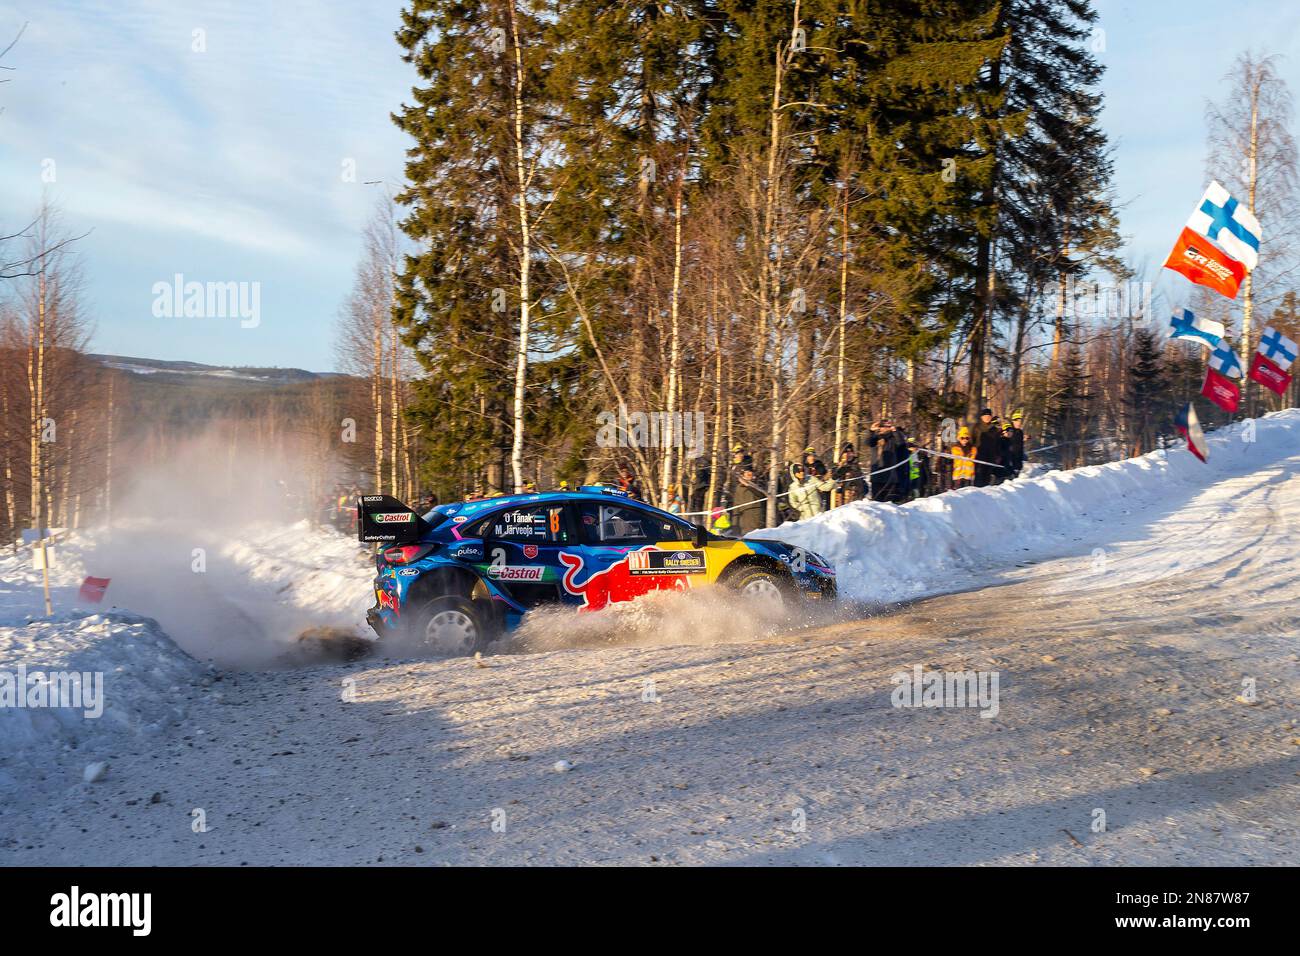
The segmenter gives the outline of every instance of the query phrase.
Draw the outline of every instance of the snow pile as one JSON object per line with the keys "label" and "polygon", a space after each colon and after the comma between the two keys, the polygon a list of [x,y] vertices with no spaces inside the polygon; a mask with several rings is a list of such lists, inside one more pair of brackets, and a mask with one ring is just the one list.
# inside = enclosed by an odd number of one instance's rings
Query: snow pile
{"label": "snow pile", "polygon": [[315,528],[305,521],[289,524],[255,521],[212,526],[189,519],[147,516],[122,518],[111,528],[77,535],[67,543],[91,574],[112,579],[106,603],[151,616],[190,656],[235,669],[282,666],[299,653],[298,636],[308,628],[335,628],[364,638],[370,633],[363,618],[370,599],[374,563],[361,552],[355,540],[334,531]]}
{"label": "snow pile", "polygon": [[262,595],[296,607],[313,610],[325,623],[363,628],[374,571],[374,557],[361,551],[355,538],[327,529],[319,528],[304,520],[288,526],[250,528],[224,545],[220,555],[230,561]]}
{"label": "snow pile", "polygon": [[[1082,542],[1118,516],[1134,513],[1156,518],[1180,506],[1212,484],[1300,453],[1300,410],[1292,409],[1220,430],[1209,437],[1210,461],[1204,465],[1184,449],[1155,452],[1138,458],[1046,474],[987,488],[969,488],[900,505],[859,501],[806,520],[752,533],[750,537],[772,537],[819,552],[836,566],[841,596],[862,601],[894,601],[963,589],[976,583],[973,578],[1021,563],[1079,552]],[[1195,546],[1194,529],[1188,529],[1188,545]]]}
{"label": "snow pile", "polygon": [[[70,612],[54,618],[0,627],[0,756],[6,762],[27,760],[49,765],[67,764],[61,757],[76,752],[75,770],[80,774],[83,761],[99,760],[118,751],[124,739],[157,735],[184,719],[189,699],[199,682],[211,682],[210,670],[177,647],[152,620],[132,614]],[[11,784],[14,778],[0,771],[0,784]]]}
{"label": "snow pile", "polygon": [[[148,615],[191,657],[233,668],[257,668],[300,662],[299,635],[309,628],[328,628],[366,638],[374,636],[365,623],[365,610],[372,600],[373,559],[360,550],[354,538],[301,521],[291,524],[252,522],[210,528],[187,518],[121,517],[113,527],[79,531],[65,536],[54,549],[58,559],[51,569],[51,597],[56,614],[83,606],[77,592],[86,574],[111,579],[102,608]],[[0,555],[0,626],[23,624],[44,614],[40,571],[35,570],[29,547]]]}

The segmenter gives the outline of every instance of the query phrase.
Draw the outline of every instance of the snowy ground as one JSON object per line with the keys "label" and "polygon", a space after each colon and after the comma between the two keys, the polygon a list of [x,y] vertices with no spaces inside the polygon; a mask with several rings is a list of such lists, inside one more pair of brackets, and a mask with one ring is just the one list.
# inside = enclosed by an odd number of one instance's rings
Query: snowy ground
{"label": "snowy ground", "polygon": [[[1300,609],[1300,412],[1262,420],[1251,443],[1232,433],[1215,438],[1209,467],[1180,452],[917,503],[845,509],[781,532],[834,558],[852,597],[873,603],[930,595],[862,617],[776,635],[707,607],[688,606],[671,626],[645,611],[611,618],[606,631],[557,622],[546,648],[576,642],[581,647],[448,661],[382,661],[262,671],[196,672],[171,694],[180,711],[164,725],[137,706],[139,728],[84,738],[75,752],[51,745],[43,762],[10,759],[12,796],[0,802],[0,846],[8,863],[712,863],[1211,864],[1300,862]],[[216,547],[231,596],[279,651],[290,639],[279,628],[302,620],[344,622],[365,605],[368,574],[340,538],[318,544],[307,529]],[[983,718],[976,709],[892,707],[893,674],[923,669],[997,671],[1001,683],[997,717]],[[11,564],[0,564],[0,670],[28,658],[35,637],[17,604],[39,598]],[[96,784],[80,780],[89,758],[111,764]],[[53,634],[88,629],[72,617]],[[190,637],[206,648],[211,635],[197,628]],[[109,618],[102,641],[121,639]]]}

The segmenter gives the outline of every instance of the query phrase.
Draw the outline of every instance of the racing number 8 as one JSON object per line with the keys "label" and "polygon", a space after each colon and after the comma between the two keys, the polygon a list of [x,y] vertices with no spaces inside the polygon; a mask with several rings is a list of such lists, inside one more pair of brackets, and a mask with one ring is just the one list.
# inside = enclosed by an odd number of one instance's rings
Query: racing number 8
{"label": "racing number 8", "polygon": [[553,539],[558,539],[560,528],[560,509],[551,509],[549,513],[549,529]]}

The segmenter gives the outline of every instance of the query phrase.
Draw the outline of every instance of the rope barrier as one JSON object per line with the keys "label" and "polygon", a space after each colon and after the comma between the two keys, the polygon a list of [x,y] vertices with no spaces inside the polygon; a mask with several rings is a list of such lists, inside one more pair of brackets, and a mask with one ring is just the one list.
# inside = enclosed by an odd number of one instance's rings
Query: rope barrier
{"label": "rope barrier", "polygon": [[[754,507],[767,502],[772,496],[778,500],[789,496],[790,490],[770,496],[764,492],[764,497],[751,502],[726,508],[716,508],[711,511],[689,512],[678,513],[679,517],[711,516]],[[839,479],[827,479],[835,483],[836,488],[854,482],[865,482],[871,478],[912,463],[910,455],[893,465],[872,471],[853,478]],[[916,451],[929,455],[957,460],[958,456],[918,447]],[[962,458],[966,460],[992,467],[1002,467],[1001,465],[972,458]]]}

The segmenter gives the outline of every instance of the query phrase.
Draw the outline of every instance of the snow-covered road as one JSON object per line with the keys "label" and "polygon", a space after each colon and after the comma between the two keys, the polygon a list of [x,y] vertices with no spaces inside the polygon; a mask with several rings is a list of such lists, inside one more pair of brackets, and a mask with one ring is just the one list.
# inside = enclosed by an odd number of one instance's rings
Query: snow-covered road
{"label": "snow-covered road", "polygon": [[[978,588],[889,606],[879,614],[740,643],[616,644],[448,661],[376,661],[273,672],[229,672],[194,696],[183,724],[163,737],[121,737],[102,781],[84,785],[52,753],[40,797],[0,803],[0,847],[10,863],[242,864],[246,863],[1015,864],[1300,863],[1300,446],[1281,432],[1248,447],[1220,439],[1211,468],[1096,496],[1088,514],[1057,521],[1024,543],[997,541],[985,566],[968,570]],[[996,717],[968,707],[895,708],[893,675],[923,671],[996,672],[1000,689]],[[1034,502],[995,488],[1007,507]]]}

